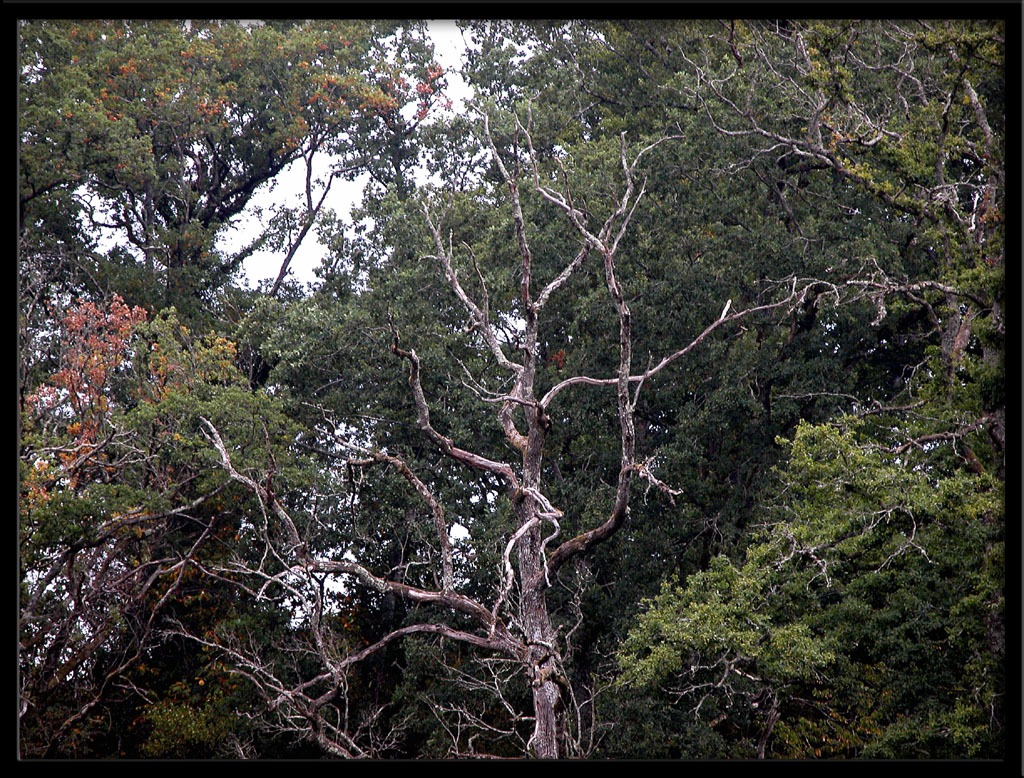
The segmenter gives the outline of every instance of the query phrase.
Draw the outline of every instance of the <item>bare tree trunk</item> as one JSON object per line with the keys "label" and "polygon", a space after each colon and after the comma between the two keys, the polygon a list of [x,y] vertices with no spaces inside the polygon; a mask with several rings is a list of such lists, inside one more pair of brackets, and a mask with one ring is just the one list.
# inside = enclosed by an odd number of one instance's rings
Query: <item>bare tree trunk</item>
{"label": "bare tree trunk", "polygon": [[559,659],[554,641],[555,637],[546,601],[543,562],[540,552],[541,540],[539,527],[535,527],[522,542],[520,557],[520,572],[523,583],[521,599],[521,617],[528,648],[528,671],[531,677],[535,723],[531,744],[537,757],[554,759],[565,755],[558,746],[564,739],[564,724],[560,721],[561,693],[555,678],[558,674]]}
{"label": "bare tree trunk", "polygon": [[[543,541],[543,516],[547,512],[534,495],[539,495],[541,462],[546,420],[539,409],[531,408],[527,415],[530,429],[524,460],[524,494],[516,506],[520,526],[532,525],[519,545],[519,569],[521,585],[520,615],[527,647],[527,671],[531,678],[535,724],[531,745],[537,757],[554,759],[563,756],[564,724],[560,719],[561,691],[555,679],[560,673],[560,660],[546,597],[548,579]],[[526,360],[528,369],[532,375],[533,361],[532,356]]]}

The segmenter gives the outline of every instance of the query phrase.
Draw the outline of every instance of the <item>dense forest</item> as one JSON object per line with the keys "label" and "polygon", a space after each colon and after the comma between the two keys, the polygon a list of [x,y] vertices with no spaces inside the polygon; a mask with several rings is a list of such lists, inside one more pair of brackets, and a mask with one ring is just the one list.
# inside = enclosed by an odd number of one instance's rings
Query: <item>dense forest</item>
{"label": "dense forest", "polygon": [[[45,758],[1003,758],[1006,738],[1004,601],[1006,36],[1019,34],[1020,8],[1010,20],[461,21],[466,108],[454,111],[426,23],[356,20],[197,21],[23,20],[18,23],[19,756]],[[257,254],[275,258],[275,277],[248,284],[243,267]],[[299,250],[320,252],[314,278],[294,273]],[[362,196],[349,213],[340,192],[359,184]]]}

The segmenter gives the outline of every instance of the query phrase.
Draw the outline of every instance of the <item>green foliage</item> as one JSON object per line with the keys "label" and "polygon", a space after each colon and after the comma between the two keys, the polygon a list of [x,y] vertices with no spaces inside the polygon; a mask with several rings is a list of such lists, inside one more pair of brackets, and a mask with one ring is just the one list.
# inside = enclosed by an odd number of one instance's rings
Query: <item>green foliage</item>
{"label": "green foliage", "polygon": [[[961,472],[938,477],[923,464],[909,465],[864,437],[862,424],[848,420],[844,425],[801,426],[790,445],[790,458],[781,475],[777,520],[768,524],[739,569],[722,557],[681,586],[666,582],[661,595],[648,603],[619,652],[623,683],[652,687],[670,681],[695,700],[708,688],[711,699],[700,708],[703,719],[711,718],[744,684],[759,683],[771,689],[784,711],[774,730],[778,755],[895,758],[976,756],[998,746],[999,731],[992,728],[990,712],[997,699],[1002,655],[1002,492],[992,477]],[[717,686],[700,674],[708,666],[720,680]]]}
{"label": "green foliage", "polygon": [[202,758],[216,752],[223,739],[230,731],[229,721],[221,715],[208,711],[206,707],[196,707],[190,704],[162,701],[147,710],[146,716],[153,729],[142,750],[144,756],[168,758]]}
{"label": "green foliage", "polygon": [[[293,162],[321,153],[337,155],[351,174],[373,167],[374,152],[395,140],[376,126],[391,124],[406,104],[432,104],[414,86],[435,81],[428,52],[414,32],[358,21],[305,22],[301,24],[244,26],[236,22],[112,21],[27,21],[20,23],[21,231],[34,250],[50,251],[55,237],[66,246],[65,232],[85,232],[91,250],[102,231],[118,245],[104,255],[76,256],[91,288],[112,289],[153,311],[173,305],[195,319],[204,317],[203,306],[256,247],[278,243],[296,214],[285,207],[267,221],[267,229],[238,255],[225,255],[216,242],[257,193]],[[390,51],[379,42],[389,31],[397,34],[396,48]]]}

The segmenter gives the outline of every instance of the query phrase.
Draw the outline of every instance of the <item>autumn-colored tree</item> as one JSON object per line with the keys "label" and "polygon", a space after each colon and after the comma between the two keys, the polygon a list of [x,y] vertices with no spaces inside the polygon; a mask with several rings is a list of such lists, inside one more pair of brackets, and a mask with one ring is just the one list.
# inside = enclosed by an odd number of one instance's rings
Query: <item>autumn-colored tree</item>
{"label": "autumn-colored tree", "polygon": [[[22,423],[20,470],[20,717],[23,756],[86,756],[108,752],[137,755],[146,733],[111,730],[112,710],[130,721],[155,700],[161,676],[151,676],[144,666],[159,666],[168,651],[178,651],[178,663],[195,666],[195,661],[167,642],[162,621],[175,617],[205,624],[245,614],[225,601],[203,612],[215,582],[202,582],[201,563],[239,532],[247,495],[232,496],[218,468],[197,447],[196,414],[204,414],[245,435],[258,434],[259,450],[266,452],[262,425],[252,426],[257,418],[274,425],[273,400],[253,396],[234,363],[234,345],[219,336],[193,337],[172,311],[149,322],[141,308],[130,309],[117,297],[107,303],[82,302],[62,317],[60,367],[28,397]],[[274,441],[287,434],[287,424],[279,420]]]}

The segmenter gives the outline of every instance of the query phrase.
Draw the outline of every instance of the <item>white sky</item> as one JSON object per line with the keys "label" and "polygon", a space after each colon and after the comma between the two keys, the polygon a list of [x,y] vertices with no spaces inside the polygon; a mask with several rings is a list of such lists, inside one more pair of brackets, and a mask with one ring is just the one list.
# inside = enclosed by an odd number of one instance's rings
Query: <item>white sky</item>
{"label": "white sky", "polygon": [[[255,228],[251,226],[254,219],[253,207],[263,207],[266,219],[271,205],[278,204],[299,205],[304,199],[305,170],[301,163],[290,166],[279,176],[273,192],[259,191],[235,222],[236,228],[223,238],[222,247],[228,250],[239,250],[254,238]],[[430,20],[427,25],[435,45],[435,58],[445,68],[448,87],[444,93],[453,101],[451,111],[457,113],[463,111],[470,92],[459,74],[464,42],[460,31],[453,20]],[[315,281],[314,270],[323,260],[324,249],[311,229],[289,266],[289,277],[304,282]],[[263,280],[275,280],[284,257],[284,250],[256,252],[243,263],[242,271],[249,286],[254,287]],[[367,180],[365,176],[353,182],[335,181],[324,207],[334,210],[342,220],[348,220],[353,206],[358,203]],[[326,157],[321,160],[325,167],[329,162]]]}

